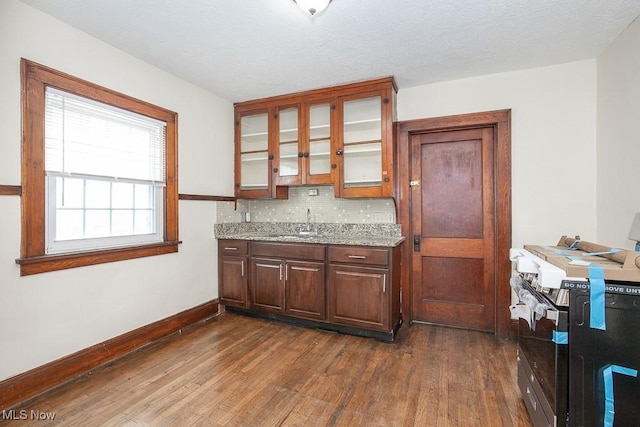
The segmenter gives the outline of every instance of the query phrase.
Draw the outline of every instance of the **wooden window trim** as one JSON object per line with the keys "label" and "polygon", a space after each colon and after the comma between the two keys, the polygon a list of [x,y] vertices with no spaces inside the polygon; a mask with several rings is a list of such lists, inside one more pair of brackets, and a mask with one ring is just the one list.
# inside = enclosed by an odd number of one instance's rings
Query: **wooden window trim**
{"label": "wooden window trim", "polygon": [[[21,59],[22,96],[22,213],[21,258],[16,260],[21,269],[21,275],[26,275],[96,264],[156,255],[178,251],[178,194],[177,171],[177,113],[162,108],[30,61]],[[91,99],[118,107],[166,122],[166,185],[164,191],[164,241],[156,244],[51,255],[45,254],[45,186],[44,153],[45,90],[47,86],[53,87]]]}

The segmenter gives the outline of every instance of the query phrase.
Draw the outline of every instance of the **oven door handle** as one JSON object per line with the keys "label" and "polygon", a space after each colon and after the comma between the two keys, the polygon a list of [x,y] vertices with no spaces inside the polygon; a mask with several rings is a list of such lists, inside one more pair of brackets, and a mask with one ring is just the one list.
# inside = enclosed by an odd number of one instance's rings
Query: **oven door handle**
{"label": "oven door handle", "polygon": [[530,402],[532,405],[534,411],[537,411],[537,402],[535,398],[534,397],[529,385],[527,385],[526,388],[526,392]]}

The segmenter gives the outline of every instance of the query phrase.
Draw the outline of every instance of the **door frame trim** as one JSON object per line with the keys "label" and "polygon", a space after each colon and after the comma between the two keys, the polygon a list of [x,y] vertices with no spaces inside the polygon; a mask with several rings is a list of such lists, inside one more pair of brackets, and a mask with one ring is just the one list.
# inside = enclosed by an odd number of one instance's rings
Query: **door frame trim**
{"label": "door frame trim", "polygon": [[[511,265],[508,255],[512,239],[511,230],[512,226],[511,203],[511,109],[491,111],[396,122],[397,164],[410,165],[411,139],[413,135],[438,131],[460,130],[481,127],[494,127],[495,231],[495,276],[496,280],[495,317],[495,334],[501,338],[513,338],[509,309],[511,294],[509,279],[511,275]],[[407,238],[401,248],[403,265],[401,269],[402,309],[404,322],[413,322],[412,303],[412,240],[410,175],[409,168],[395,167],[397,174],[395,196],[398,212],[398,219]]]}

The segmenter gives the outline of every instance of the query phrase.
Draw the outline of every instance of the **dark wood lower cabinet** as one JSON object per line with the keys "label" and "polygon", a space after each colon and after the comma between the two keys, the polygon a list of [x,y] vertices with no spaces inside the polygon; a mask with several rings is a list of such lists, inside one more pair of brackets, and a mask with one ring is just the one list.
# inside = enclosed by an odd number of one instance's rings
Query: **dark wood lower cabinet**
{"label": "dark wood lower cabinet", "polygon": [[400,272],[399,263],[399,248],[372,248],[356,246],[329,246],[328,251],[329,271],[327,285],[328,292],[329,320],[333,323],[383,331],[393,335],[401,323],[399,277]]}
{"label": "dark wood lower cabinet", "polygon": [[283,262],[279,260],[266,259],[260,258],[251,258],[251,274],[252,280],[250,281],[251,297],[251,308],[258,310],[270,312],[280,313],[284,311]]}
{"label": "dark wood lower cabinet", "polygon": [[236,240],[220,240],[218,244],[219,258],[218,266],[219,282],[219,299],[220,303],[226,306],[232,306],[246,308],[249,306],[248,290],[247,286],[249,273],[248,258],[248,242]]}
{"label": "dark wood lower cabinet", "polygon": [[334,323],[374,329],[387,330],[390,326],[388,321],[389,313],[389,299],[387,293],[387,287],[389,279],[389,269],[374,268],[357,266],[329,264],[328,290],[330,302],[329,320]]}
{"label": "dark wood lower cabinet", "polygon": [[[231,256],[226,253],[243,251],[227,241],[220,245],[219,267],[220,275],[220,301],[231,311],[279,320],[311,327],[315,327],[392,341],[401,323],[399,279],[399,248],[372,248],[368,247],[268,242],[255,241],[247,242],[248,257]],[[233,306],[243,310],[233,310]]]}
{"label": "dark wood lower cabinet", "polygon": [[285,313],[289,315],[313,319],[322,320],[326,319],[325,310],[325,262],[286,261],[285,266]]}

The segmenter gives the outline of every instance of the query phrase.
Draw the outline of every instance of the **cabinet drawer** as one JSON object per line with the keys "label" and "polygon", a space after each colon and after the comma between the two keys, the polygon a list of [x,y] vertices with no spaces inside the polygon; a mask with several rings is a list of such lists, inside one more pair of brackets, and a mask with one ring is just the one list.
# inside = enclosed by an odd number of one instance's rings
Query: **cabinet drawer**
{"label": "cabinet drawer", "polygon": [[330,262],[339,262],[355,264],[383,265],[386,266],[389,262],[389,249],[364,247],[360,246],[330,246],[328,249],[328,257]]}
{"label": "cabinet drawer", "polygon": [[281,259],[298,259],[324,261],[325,259],[325,245],[305,244],[297,244],[270,242],[251,242],[251,256],[275,257]]}
{"label": "cabinet drawer", "polygon": [[521,394],[521,396],[529,413],[531,419],[535,427],[552,427],[553,424],[549,421],[541,404],[543,402],[538,398],[538,393],[542,393],[539,387],[534,386],[533,378],[534,378],[527,363],[524,359],[520,358],[517,363],[517,381]]}
{"label": "cabinet drawer", "polygon": [[248,254],[248,241],[244,240],[239,240],[223,239],[218,241],[218,249],[219,255],[244,255]]}

